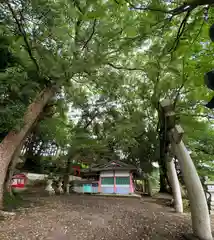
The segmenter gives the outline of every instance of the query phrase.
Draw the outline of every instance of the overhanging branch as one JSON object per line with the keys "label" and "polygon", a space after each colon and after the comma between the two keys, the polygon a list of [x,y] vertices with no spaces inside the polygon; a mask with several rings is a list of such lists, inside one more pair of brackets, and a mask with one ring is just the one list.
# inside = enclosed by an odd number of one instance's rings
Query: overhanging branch
{"label": "overhanging branch", "polygon": [[184,79],[182,83],[178,89],[177,89],[174,101],[174,108],[175,108],[178,101],[179,97],[181,93],[181,89],[182,90],[184,86],[186,81],[188,80],[186,79]]}
{"label": "overhanging branch", "polygon": [[115,69],[120,70],[135,71],[144,71],[144,69],[140,68],[134,68],[122,66],[118,66],[111,63],[107,63],[105,64]]}
{"label": "overhanging branch", "polygon": [[136,6],[129,1],[127,0],[125,0],[130,6],[132,9],[146,11],[153,11],[165,13],[169,13],[171,12],[161,9],[155,8],[148,6]]}
{"label": "overhanging branch", "polygon": [[29,56],[35,65],[38,72],[39,72],[39,66],[36,60],[33,55],[30,45],[27,38],[26,33],[23,27],[19,21],[14,10],[13,9],[10,3],[9,2],[8,0],[6,3],[16,23],[20,33],[22,36],[24,40],[26,46],[26,50],[27,50]]}
{"label": "overhanging branch", "polygon": [[186,14],[179,27],[176,38],[172,47],[169,51],[170,53],[172,50],[176,50],[180,41],[180,39],[183,34],[184,33],[187,22],[188,19],[192,10],[189,10]]}
{"label": "overhanging branch", "polygon": [[77,8],[81,14],[84,14],[84,12],[80,6],[80,4],[78,0],[73,0],[74,4]]}
{"label": "overhanging branch", "polygon": [[134,9],[144,11],[150,11],[161,12],[167,14],[171,14],[169,15],[175,16],[188,11],[191,11],[199,6],[203,6],[210,5],[214,4],[214,0],[200,0],[188,1],[183,4],[180,6],[171,10],[166,10],[159,8],[155,8],[151,6],[135,6],[134,4],[127,0],[124,0]]}
{"label": "overhanging branch", "polygon": [[92,28],[92,31],[88,39],[85,43],[83,47],[82,48],[83,51],[87,46],[88,44],[91,40],[95,32],[96,25],[97,21],[95,18],[94,20]]}
{"label": "overhanging branch", "polygon": [[204,114],[198,114],[184,113],[178,113],[178,115],[183,116],[188,116],[195,117],[206,118],[210,120],[212,120],[210,119],[214,120],[214,115]]}
{"label": "overhanging branch", "polygon": [[145,11],[149,11],[160,12],[164,14],[168,15],[168,20],[172,20],[173,17],[179,15],[183,13],[187,13],[186,14],[179,27],[176,39],[172,47],[169,51],[170,52],[177,49],[178,45],[180,40],[180,38],[183,34],[184,33],[187,22],[188,19],[192,11],[198,7],[203,6],[209,7],[210,6],[213,4],[214,4],[214,0],[192,0],[186,1],[180,6],[171,10],[167,10],[159,8],[152,7],[151,5],[143,6],[138,6],[134,5],[131,1],[127,0],[125,0],[126,4],[127,2],[131,8],[136,10]]}

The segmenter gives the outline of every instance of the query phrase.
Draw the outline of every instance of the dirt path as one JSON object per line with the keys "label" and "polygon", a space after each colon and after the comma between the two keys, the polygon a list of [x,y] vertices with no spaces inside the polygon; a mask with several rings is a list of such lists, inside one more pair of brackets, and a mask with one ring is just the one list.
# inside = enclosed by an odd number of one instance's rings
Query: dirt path
{"label": "dirt path", "polygon": [[58,240],[112,240],[143,240],[150,239],[154,240],[169,239],[182,239],[182,233],[191,231],[189,217],[188,215],[180,215],[173,213],[171,208],[165,207],[158,204],[154,201],[150,201],[148,198],[140,199],[114,198],[80,195],[73,195],[69,196],[40,197],[32,208],[22,209],[17,213],[15,218],[1,222],[0,229],[0,239],[3,240],[37,240],[47,239]]}

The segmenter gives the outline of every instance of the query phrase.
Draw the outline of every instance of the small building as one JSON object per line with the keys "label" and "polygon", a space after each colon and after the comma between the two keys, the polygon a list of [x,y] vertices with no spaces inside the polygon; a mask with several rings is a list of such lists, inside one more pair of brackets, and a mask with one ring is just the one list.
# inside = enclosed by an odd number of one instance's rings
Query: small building
{"label": "small building", "polygon": [[103,164],[96,165],[88,169],[81,170],[81,175],[83,179],[79,181],[74,181],[74,186],[73,188],[75,192],[89,193],[116,194],[122,194],[122,195],[135,193],[134,192],[133,175],[137,172],[137,168],[135,166],[125,163],[121,161],[113,161]]}
{"label": "small building", "polygon": [[22,173],[18,174],[17,174],[12,177],[11,182],[11,186],[14,191],[19,191],[24,190],[26,189],[27,177],[25,174],[20,174]]}

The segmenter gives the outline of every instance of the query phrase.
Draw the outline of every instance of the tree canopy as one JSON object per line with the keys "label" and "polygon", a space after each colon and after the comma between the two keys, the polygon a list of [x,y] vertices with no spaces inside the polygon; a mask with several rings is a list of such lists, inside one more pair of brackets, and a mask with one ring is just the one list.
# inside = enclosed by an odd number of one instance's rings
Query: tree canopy
{"label": "tree canopy", "polygon": [[36,0],[30,1],[17,0],[13,1],[0,1],[0,50],[1,54],[0,69],[0,100],[1,106],[0,125],[1,141],[11,129],[16,130],[23,126],[23,116],[28,106],[43,89],[50,86],[56,86],[57,91],[54,96],[43,109],[25,143],[22,152],[28,158],[50,156],[55,159],[74,160],[91,163],[119,158],[136,165],[144,171],[148,173],[152,171],[152,162],[158,162],[160,157],[158,106],[159,101],[167,97],[173,100],[178,120],[185,130],[185,141],[201,174],[211,176],[213,171],[213,112],[204,106],[212,97],[213,93],[204,86],[204,74],[212,69],[213,63],[213,45],[209,38],[209,28],[213,23],[214,12],[211,5],[214,1],[165,1],[161,0],[143,1],[112,0],[102,1],[80,0],[69,1],[65,0],[51,1]]}

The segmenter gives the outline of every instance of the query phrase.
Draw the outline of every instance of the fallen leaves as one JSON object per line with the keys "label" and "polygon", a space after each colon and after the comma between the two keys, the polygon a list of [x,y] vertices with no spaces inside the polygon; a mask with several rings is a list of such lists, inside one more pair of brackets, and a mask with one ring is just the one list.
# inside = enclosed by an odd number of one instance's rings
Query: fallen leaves
{"label": "fallen leaves", "polygon": [[16,239],[23,240],[41,240],[45,239],[56,240],[142,240],[150,239],[154,240],[169,239],[183,239],[182,234],[185,232],[191,232],[189,216],[185,216],[173,213],[169,207],[165,207],[153,202],[136,199],[109,198],[95,196],[77,195],[72,195],[68,196],[38,197],[36,204],[30,208],[17,212],[15,219],[7,219],[1,223],[0,230],[0,240],[12,240]]}

